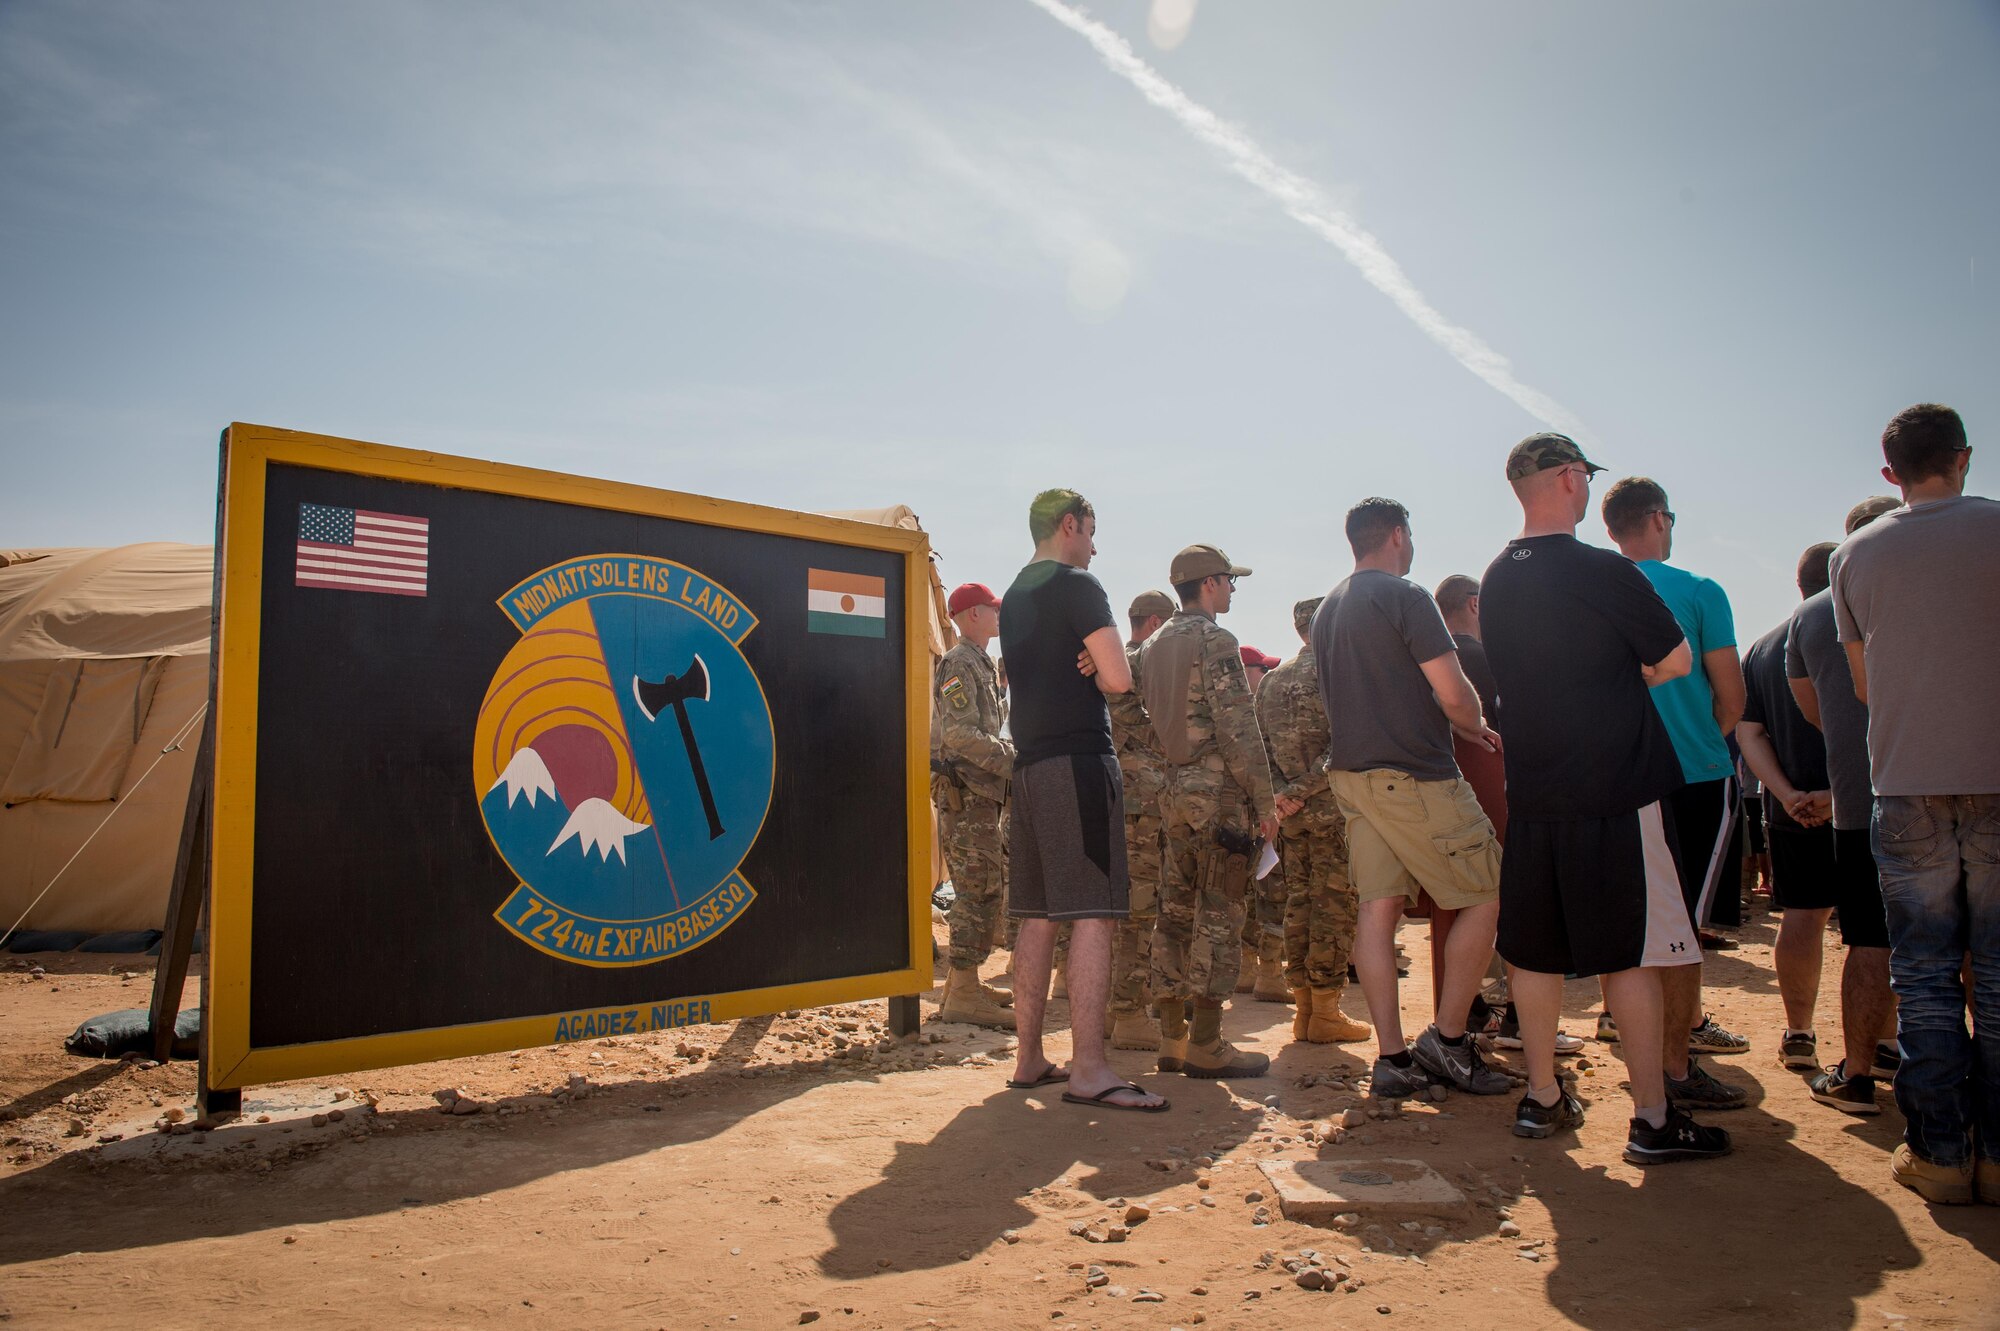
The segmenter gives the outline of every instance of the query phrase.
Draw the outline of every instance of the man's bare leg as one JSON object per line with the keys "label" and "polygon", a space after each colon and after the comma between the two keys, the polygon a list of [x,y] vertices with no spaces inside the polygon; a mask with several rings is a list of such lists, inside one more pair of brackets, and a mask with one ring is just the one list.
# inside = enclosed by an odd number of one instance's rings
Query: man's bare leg
{"label": "man's bare leg", "polygon": [[[1663,1063],[1661,1059],[1664,999],[1663,980],[1674,972],[1692,967],[1640,968],[1618,972],[1605,977],[1605,986],[1619,1024],[1620,1046],[1626,1062],[1636,1114],[1665,1113],[1667,1101]],[[1685,1022],[1680,1033],[1684,1058],[1688,1026]]]}
{"label": "man's bare leg", "polygon": [[1890,984],[1889,949],[1874,947],[1848,947],[1842,975],[1841,1000],[1846,1069],[1849,1076],[1868,1076],[1873,1066],[1877,1041],[1893,1035],[1896,1003]]}
{"label": "man's bare leg", "polygon": [[1832,909],[1791,908],[1784,911],[1773,953],[1775,968],[1789,1030],[1812,1031],[1817,999],[1821,983],[1824,933]]}
{"label": "man's bare leg", "polygon": [[[1663,1001],[1661,1035],[1653,1044],[1661,1051],[1665,1074],[1678,1079],[1689,1077],[1689,1035],[1699,1019],[1701,1008],[1701,964],[1697,962],[1658,970]],[[1618,1007],[1615,991],[1612,1000],[1622,1042],[1629,1049],[1634,1038],[1626,1029],[1624,1012]]]}
{"label": "man's bare leg", "polygon": [[1510,967],[1510,992],[1521,1037],[1531,1092],[1544,1105],[1553,1105],[1560,1094],[1555,1061],[1555,1039],[1559,1024],[1564,976]]}
{"label": "man's bare leg", "polygon": [[1352,962],[1361,985],[1376,1032],[1380,1052],[1385,1056],[1402,1053],[1406,1049],[1400,1017],[1399,988],[1394,951],[1396,930],[1406,904],[1406,898],[1397,896],[1361,903]]}
{"label": "man's bare leg", "polygon": [[1057,924],[1045,919],[1021,919],[1012,956],[1016,1027],[1018,1042],[1014,1079],[1025,1082],[1039,1080],[1053,1066],[1043,1050],[1043,1032]]}
{"label": "man's bare leg", "polygon": [[1433,956],[1433,966],[1439,969],[1443,978],[1438,993],[1435,1023],[1440,1034],[1453,1040],[1465,1033],[1470,1002],[1477,992],[1492,957],[1497,924],[1498,900],[1458,910],[1445,940],[1444,956]]}

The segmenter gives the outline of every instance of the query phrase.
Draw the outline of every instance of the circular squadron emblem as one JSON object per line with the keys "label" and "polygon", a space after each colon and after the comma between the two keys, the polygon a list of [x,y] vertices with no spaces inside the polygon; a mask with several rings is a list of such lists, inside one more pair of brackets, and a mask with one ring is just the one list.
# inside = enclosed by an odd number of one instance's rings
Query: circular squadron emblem
{"label": "circular squadron emblem", "polygon": [[748,908],[757,895],[739,868],[760,830],[772,796],[775,736],[762,686],[739,648],[758,621],[735,595],[690,567],[650,556],[603,554],[573,559],[534,574],[497,602],[522,635],[497,668],[479,711],[472,758],[475,791],[490,839],[520,882],[494,913],[497,922],[528,944],[562,960],[602,967],[643,965],[692,950],[720,934]]}

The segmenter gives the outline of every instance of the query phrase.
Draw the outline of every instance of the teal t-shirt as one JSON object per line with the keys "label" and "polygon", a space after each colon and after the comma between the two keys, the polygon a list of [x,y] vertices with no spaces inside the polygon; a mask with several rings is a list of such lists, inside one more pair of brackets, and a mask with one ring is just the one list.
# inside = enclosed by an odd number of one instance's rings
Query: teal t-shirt
{"label": "teal t-shirt", "polygon": [[1734,774],[1733,759],[1713,715],[1713,693],[1701,662],[1708,651],[1737,646],[1731,609],[1725,592],[1717,582],[1658,561],[1648,560],[1638,564],[1679,622],[1695,658],[1690,674],[1652,689],[1650,694],[1669,732],[1687,784],[1717,780]]}

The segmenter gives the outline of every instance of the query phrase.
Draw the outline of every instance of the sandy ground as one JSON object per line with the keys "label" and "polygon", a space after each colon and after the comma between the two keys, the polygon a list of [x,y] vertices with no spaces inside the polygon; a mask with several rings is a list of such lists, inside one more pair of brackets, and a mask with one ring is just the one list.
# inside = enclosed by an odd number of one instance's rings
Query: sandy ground
{"label": "sandy ground", "polygon": [[[1162,1116],[1095,1111],[1003,1088],[1010,1037],[927,1021],[918,1041],[889,1041],[881,1003],[251,1090],[243,1120],[212,1132],[158,1130],[166,1110],[192,1110],[193,1067],[89,1062],[63,1053],[59,1039],[87,1016],[147,1001],[147,960],[83,955],[7,959],[0,980],[0,1319],[12,1325],[258,1326],[285,1312],[316,1326],[587,1323],[611,1327],[1247,1327],[1380,1325],[1634,1328],[2000,1326],[2000,1207],[1931,1208],[1889,1181],[1886,1161],[1902,1127],[1892,1105],[1876,1120],[1855,1120],[1815,1103],[1774,1057],[1781,1014],[1768,961],[1775,919],[1755,914],[1738,951],[1709,955],[1712,1012],[1757,1042],[1750,1055],[1714,1061],[1720,1075],[1752,1089],[1752,1107],[1717,1118],[1737,1137],[1731,1160],[1640,1170],[1619,1162],[1626,1114],[1618,1061],[1593,1041],[1579,1086],[1591,1112],[1579,1139],[1524,1142],[1507,1133],[1512,1096],[1417,1105],[1328,1142],[1310,1140],[1313,1125],[1367,1101],[1348,1085],[1372,1049],[1290,1045],[1288,1007],[1239,999],[1227,1019],[1231,1037],[1274,1056],[1270,1077],[1225,1085],[1151,1075],[1149,1054],[1114,1057],[1175,1102]],[[1472,1200],[1462,1218],[1315,1228],[1279,1216],[1257,1162],[1329,1158],[1360,1166],[1378,1156],[1427,1160]],[[1346,1277],[1336,1293],[1304,1290],[1284,1265],[1308,1250]],[[1430,989],[1415,928],[1404,1018],[1416,1029]],[[1572,984],[1566,1028],[1587,1036],[1595,986]],[[1819,1030],[1833,1032],[1838,950],[1830,947]],[[1122,1242],[1095,1242],[1136,1203],[1150,1210]],[[461,1088],[483,1112],[444,1114],[433,1092]]]}

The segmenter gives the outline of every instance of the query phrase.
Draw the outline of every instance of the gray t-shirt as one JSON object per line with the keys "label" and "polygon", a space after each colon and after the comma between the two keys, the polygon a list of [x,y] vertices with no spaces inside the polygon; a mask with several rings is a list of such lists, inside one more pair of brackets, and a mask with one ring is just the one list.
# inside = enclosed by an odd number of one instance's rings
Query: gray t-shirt
{"label": "gray t-shirt", "polygon": [[1379,570],[1359,570],[1333,589],[1314,616],[1311,633],[1330,733],[1328,769],[1338,771],[1397,770],[1420,780],[1452,780],[1460,775],[1453,753],[1451,728],[1420,665],[1454,650],[1454,641],[1430,593],[1406,580]]}
{"label": "gray t-shirt", "polygon": [[1848,537],[1831,558],[1832,597],[1842,643],[1863,642],[1870,704],[1868,734],[1874,790],[1884,796],[2000,794],[2000,502],[1977,496],[1962,496],[1892,511]]}
{"label": "gray t-shirt", "polygon": [[1869,762],[1867,705],[1856,696],[1845,650],[1838,639],[1835,612],[1830,590],[1824,590],[1800,603],[1791,616],[1785,647],[1786,677],[1810,680],[1818,700],[1830,788],[1832,792],[1834,826],[1840,830],[1866,829],[1870,823],[1873,799]]}

